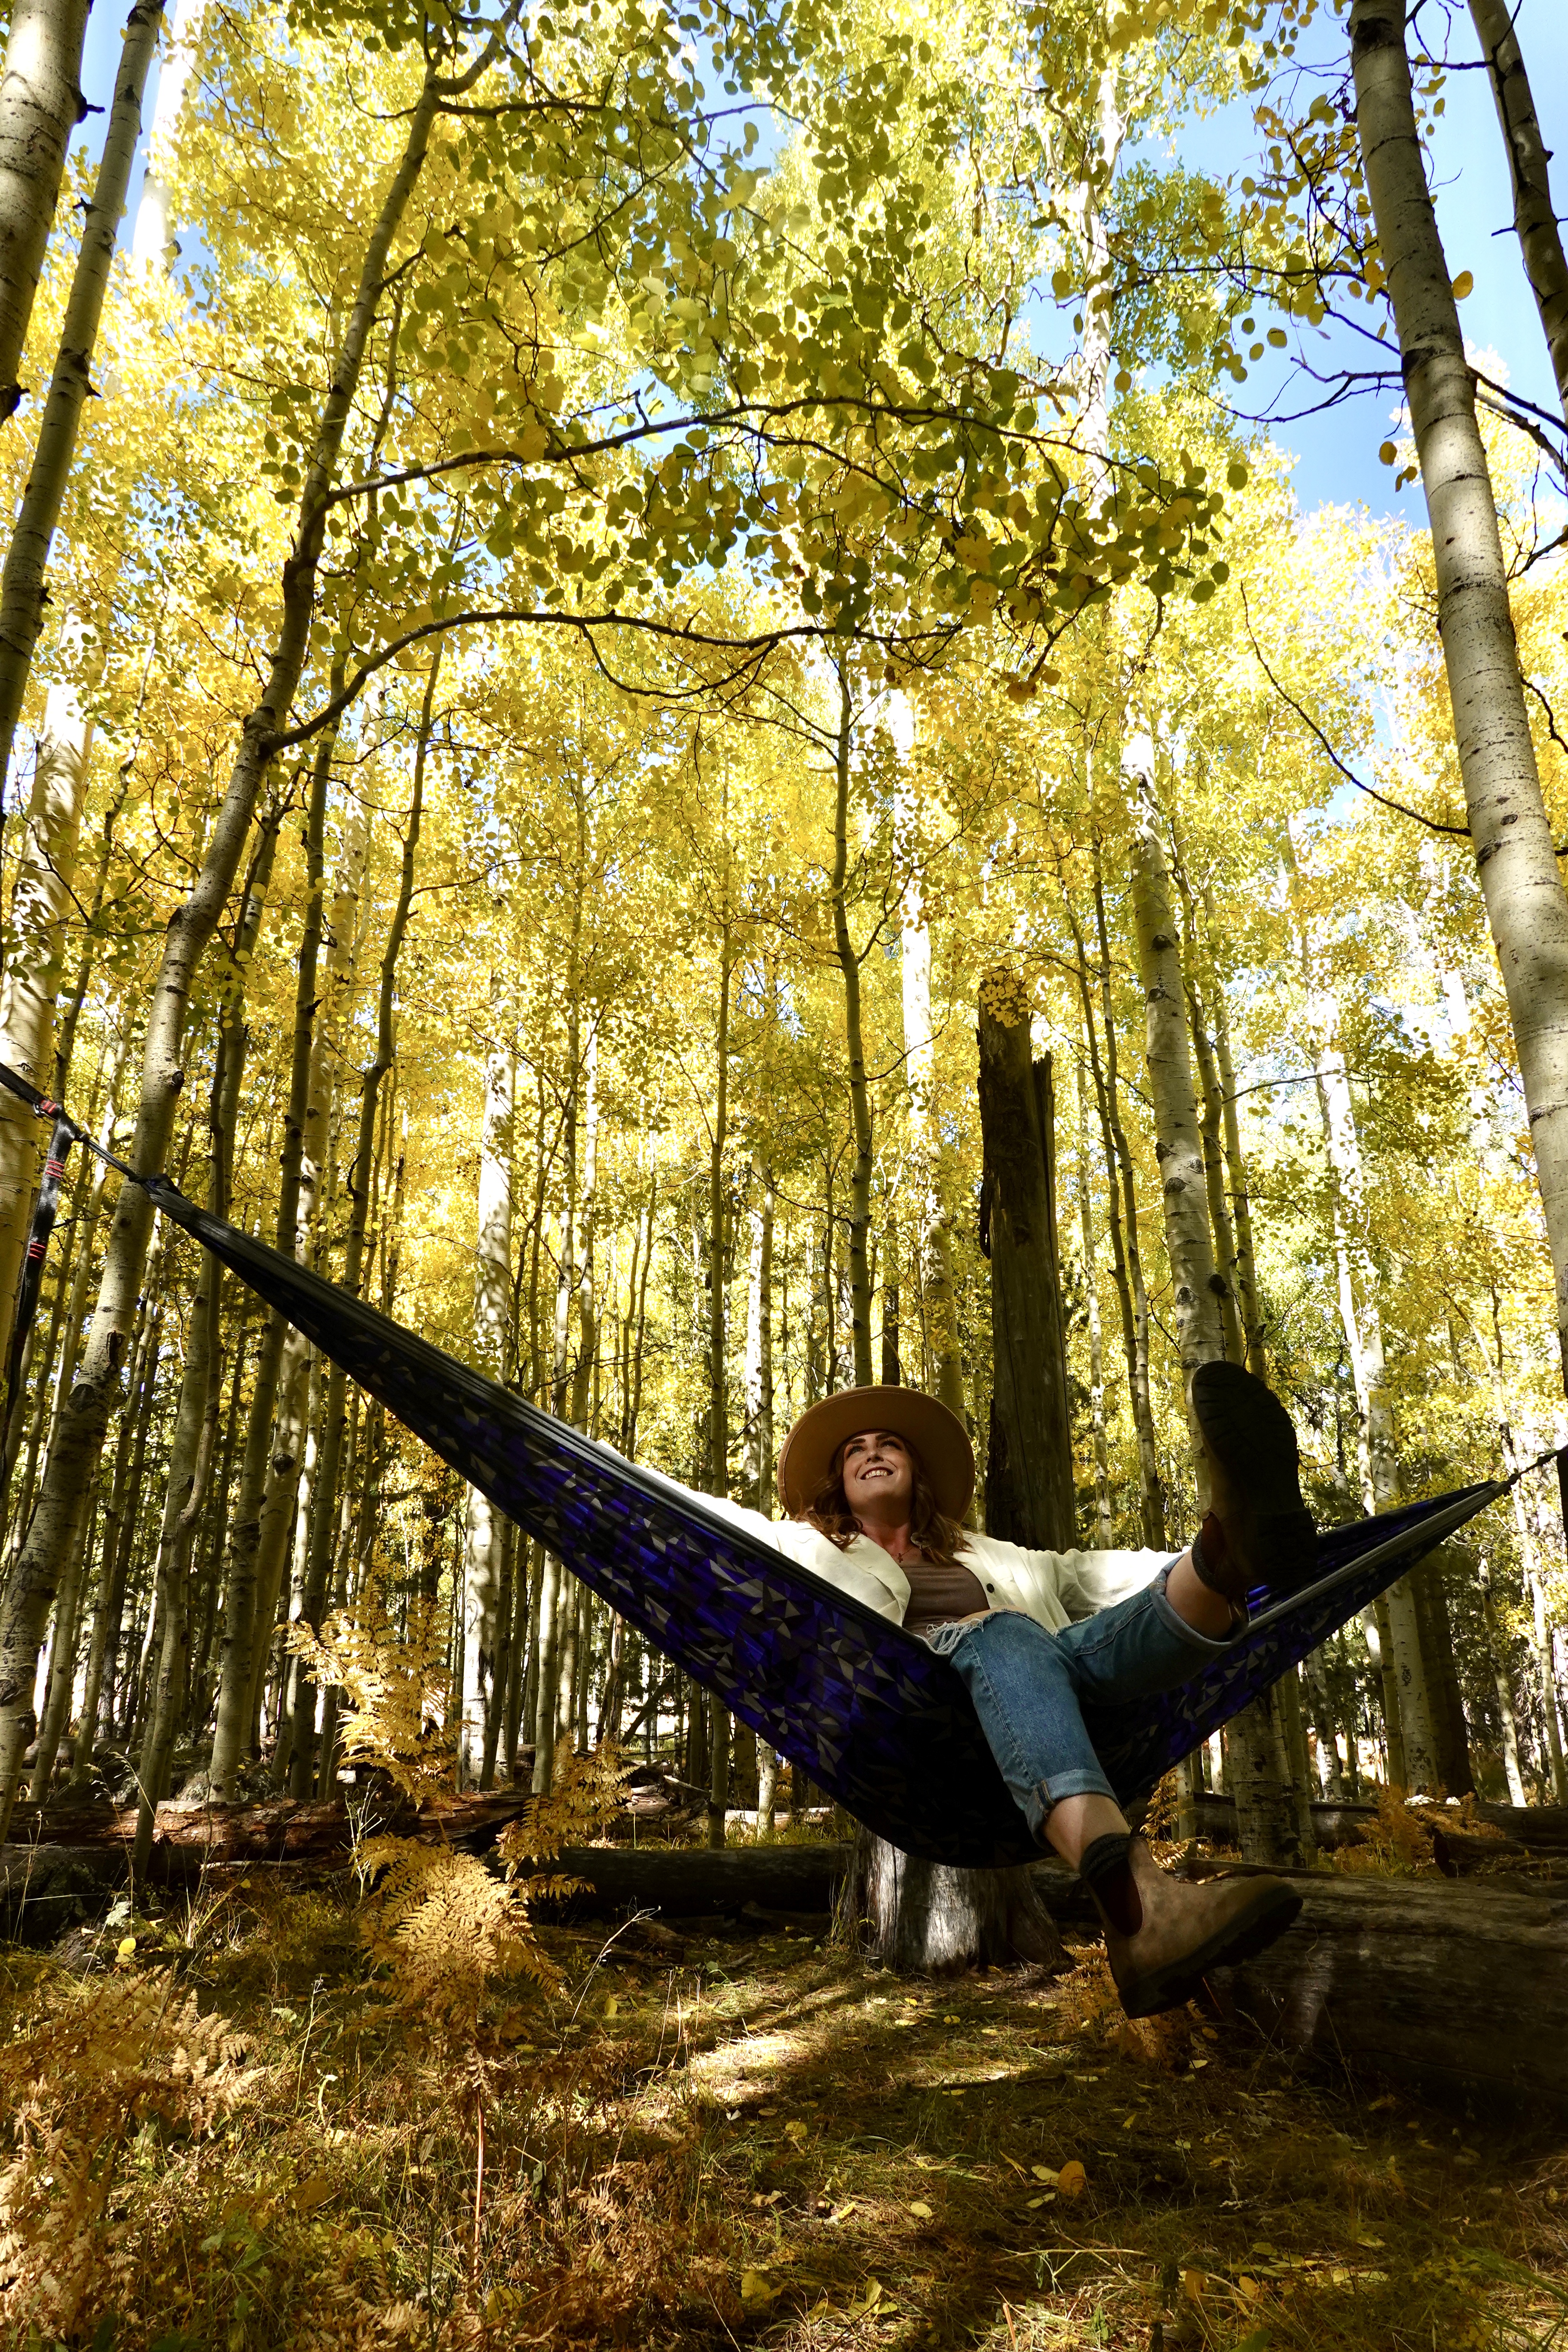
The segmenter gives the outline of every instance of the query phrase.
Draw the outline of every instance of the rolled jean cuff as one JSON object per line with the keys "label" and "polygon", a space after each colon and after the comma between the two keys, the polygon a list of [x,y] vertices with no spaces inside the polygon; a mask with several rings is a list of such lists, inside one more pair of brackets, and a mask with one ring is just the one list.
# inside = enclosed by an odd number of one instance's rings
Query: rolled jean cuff
{"label": "rolled jean cuff", "polygon": [[1046,1822],[1058,1802],[1075,1797],[1101,1796],[1118,1806],[1121,1802],[1104,1772],[1097,1767],[1072,1767],[1037,1784],[1021,1806],[1036,1841],[1043,1843]]}
{"label": "rolled jean cuff", "polygon": [[1243,1605],[1238,1611],[1239,1622],[1234,1624],[1229,1633],[1218,1638],[1207,1636],[1181,1617],[1167,1599],[1166,1587],[1169,1576],[1181,1555],[1174,1555],[1158,1573],[1148,1589],[1152,1610],[1162,1625],[1203,1655],[1211,1656],[1224,1654],[1248,1627],[1248,1613]]}

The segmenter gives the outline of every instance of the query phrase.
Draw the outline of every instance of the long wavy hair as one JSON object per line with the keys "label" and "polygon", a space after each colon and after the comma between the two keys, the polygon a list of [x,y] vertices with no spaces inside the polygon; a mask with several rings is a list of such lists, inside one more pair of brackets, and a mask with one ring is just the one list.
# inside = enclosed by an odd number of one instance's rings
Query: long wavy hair
{"label": "long wavy hair", "polygon": [[[931,1564],[947,1567],[959,1565],[959,1552],[966,1538],[963,1526],[940,1511],[919,1454],[907,1439],[900,1438],[912,1467],[910,1535],[922,1558]],[[842,1471],[847,1438],[836,1451],[829,1466],[802,1516],[842,1551],[863,1531],[848,1506]]]}

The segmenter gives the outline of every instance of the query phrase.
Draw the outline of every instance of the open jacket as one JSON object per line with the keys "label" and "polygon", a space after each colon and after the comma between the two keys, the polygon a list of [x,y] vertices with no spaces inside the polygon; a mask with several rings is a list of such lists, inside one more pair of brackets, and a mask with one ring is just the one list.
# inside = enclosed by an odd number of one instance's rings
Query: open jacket
{"label": "open jacket", "polygon": [[[1019,1610],[1053,1632],[1123,1599],[1148,1584],[1176,1555],[1169,1550],[1139,1549],[1050,1551],[1026,1548],[967,1530],[958,1556],[977,1574],[992,1608]],[[807,1521],[773,1520],[744,1506],[683,1487],[679,1489],[794,1561],[834,1589],[852,1596],[898,1624],[902,1622],[910,1597],[909,1580],[894,1558],[867,1536],[858,1535],[843,1551]]]}

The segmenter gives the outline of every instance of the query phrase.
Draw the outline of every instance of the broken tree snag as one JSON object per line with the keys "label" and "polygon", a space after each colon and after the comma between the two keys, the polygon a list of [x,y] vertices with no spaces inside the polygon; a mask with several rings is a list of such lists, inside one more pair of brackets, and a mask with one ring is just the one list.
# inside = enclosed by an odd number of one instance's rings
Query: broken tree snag
{"label": "broken tree snag", "polygon": [[863,1831],[854,1849],[854,1874],[845,1895],[857,1941],[864,1954],[895,1971],[939,1977],[954,1975],[968,1968],[1030,1963],[1054,1969],[1068,1965],[1056,1925],[1027,1865],[1014,1869],[961,1870],[916,1859]]}
{"label": "broken tree snag", "polygon": [[1027,1001],[1019,988],[1016,1003],[1004,994],[1010,974],[991,974],[981,992],[979,1022],[979,1102],[983,1137],[982,1245],[990,1258],[994,1375],[985,1490],[986,1532],[1023,1545],[1064,1549],[1075,1541],[1070,1415],[1054,1220],[1051,1079],[1048,1057],[1032,1062]]}
{"label": "broken tree snag", "polygon": [[1430,1879],[1287,1874],[1305,1900],[1298,1921],[1272,1948],[1241,1968],[1214,1971],[1208,1987],[1218,2006],[1251,2019],[1270,2038],[1356,2069],[1363,2068],[1425,2088],[1568,2109],[1568,1894],[1544,1885],[1541,1895]]}

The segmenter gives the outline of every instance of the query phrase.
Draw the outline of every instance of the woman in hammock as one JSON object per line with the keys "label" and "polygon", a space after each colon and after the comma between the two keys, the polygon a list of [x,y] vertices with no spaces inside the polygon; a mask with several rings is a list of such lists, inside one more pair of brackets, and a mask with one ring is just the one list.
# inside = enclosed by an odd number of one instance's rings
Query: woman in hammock
{"label": "woman in hammock", "polygon": [[840,1391],[811,1407],[791,1429],[778,1461],[778,1491],[791,1519],[771,1522],[736,1506],[718,1506],[809,1570],[926,1639],[962,1675],[1005,1782],[1034,1832],[1079,1872],[1102,1917],[1112,1975],[1127,2014],[1141,2017],[1184,2002],[1208,1969],[1258,1952],[1292,1921],[1301,1900],[1284,1882],[1262,1875],[1188,1883],[1167,1874],[1125,1820],[1085,1727],[1079,1701],[1125,1701],[1178,1686],[1202,1671],[1246,1625],[1245,1594],[1266,1580],[1277,1597],[1314,1574],[1314,1528],[1300,1495],[1297,1441],[1288,1414],[1265,1385],[1235,1365],[1209,1363],[1194,1375],[1192,1402],[1208,1472],[1212,1508],[1186,1550],[1031,1550],[963,1528],[975,1479],[973,1452],[962,1423],[937,1401],[907,1387],[873,1387]]}

